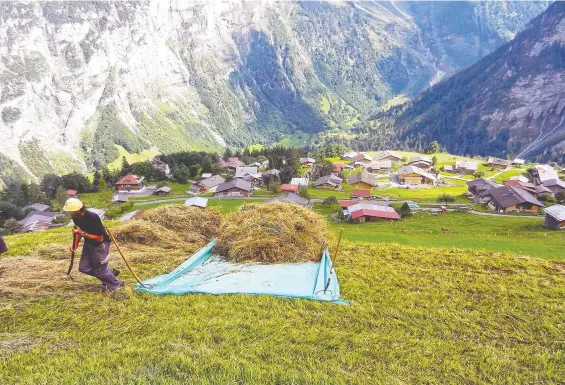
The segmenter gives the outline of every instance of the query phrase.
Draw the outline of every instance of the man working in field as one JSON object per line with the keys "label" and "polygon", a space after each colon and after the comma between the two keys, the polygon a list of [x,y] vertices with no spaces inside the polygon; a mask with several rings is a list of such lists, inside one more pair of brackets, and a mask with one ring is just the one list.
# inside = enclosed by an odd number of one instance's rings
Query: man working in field
{"label": "man working in field", "polygon": [[[113,291],[123,285],[123,282],[116,278],[120,271],[108,268],[109,257],[110,239],[98,215],[87,210],[83,203],[78,198],[69,198],[62,209],[70,214],[75,225],[72,233],[84,238],[84,243],[78,270],[82,273],[96,277],[101,281],[104,288],[109,291]],[[71,252],[76,251],[71,248]]]}

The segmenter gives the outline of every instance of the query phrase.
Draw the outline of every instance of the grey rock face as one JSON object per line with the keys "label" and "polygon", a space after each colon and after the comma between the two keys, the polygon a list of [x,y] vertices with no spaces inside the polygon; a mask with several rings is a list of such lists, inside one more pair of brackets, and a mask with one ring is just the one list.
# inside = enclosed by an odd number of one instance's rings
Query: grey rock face
{"label": "grey rock face", "polygon": [[[210,1],[147,0],[108,2],[75,1],[63,2],[0,2],[0,108],[20,110],[19,118],[10,112],[0,123],[1,152],[29,170],[29,161],[21,156],[17,143],[34,140],[54,159],[63,153],[85,169],[113,160],[117,154],[116,143],[133,152],[155,147],[162,152],[199,149],[218,150],[226,145],[239,146],[277,141],[284,135],[297,130],[313,133],[332,127],[347,128],[361,121],[398,94],[416,95],[435,81],[487,53],[505,41],[524,24],[503,11],[484,10],[474,3],[460,10],[463,19],[475,20],[462,26],[452,24],[442,29],[448,14],[437,5],[417,6],[400,2],[365,2],[335,3],[262,1],[242,2],[238,0]],[[543,11],[544,2],[511,9],[521,18]],[[467,61],[461,60],[462,52],[452,49],[457,43],[475,47]]]}

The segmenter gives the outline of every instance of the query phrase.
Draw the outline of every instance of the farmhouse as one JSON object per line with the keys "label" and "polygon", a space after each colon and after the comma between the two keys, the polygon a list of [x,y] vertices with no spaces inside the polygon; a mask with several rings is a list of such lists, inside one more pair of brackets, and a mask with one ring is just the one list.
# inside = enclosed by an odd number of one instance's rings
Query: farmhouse
{"label": "farmhouse", "polygon": [[332,175],[327,175],[329,176],[324,176],[317,179],[315,183],[315,187],[317,188],[321,188],[337,190],[341,189],[341,184],[343,180],[342,178]]}
{"label": "farmhouse", "polygon": [[54,212],[44,211],[30,211],[26,217],[18,222],[21,227],[20,233],[29,232],[44,230],[50,227],[53,221],[58,214]]}
{"label": "farmhouse", "polygon": [[312,167],[316,162],[317,161],[313,158],[308,157],[304,158],[300,158],[300,162],[303,167]]}
{"label": "farmhouse", "polygon": [[167,196],[170,194],[171,190],[171,188],[167,186],[164,186],[159,188],[154,191],[154,195],[161,196]]}
{"label": "farmhouse", "polygon": [[153,169],[163,172],[166,176],[170,176],[170,169],[169,165],[159,159],[155,158],[151,160],[150,164]]}
{"label": "farmhouse", "polygon": [[252,187],[251,183],[242,179],[233,179],[220,185],[216,189],[215,197],[238,197],[247,196],[251,195],[252,191]]}
{"label": "farmhouse", "polygon": [[290,184],[298,186],[303,186],[307,187],[309,184],[309,179],[307,178],[292,178]]}
{"label": "farmhouse", "polygon": [[277,178],[279,177],[280,173],[280,171],[276,169],[272,169],[265,171],[261,174],[264,179],[268,179],[272,177]]}
{"label": "farmhouse", "polygon": [[489,157],[487,162],[487,166],[491,168],[493,168],[501,170],[506,170],[511,165],[511,161],[509,160],[505,160],[497,158],[491,157]]}
{"label": "farmhouse", "polygon": [[358,153],[354,151],[346,153],[342,156],[342,159],[348,160],[352,160],[351,159],[358,155]]}
{"label": "farmhouse", "polygon": [[234,170],[238,167],[242,167],[246,165],[241,161],[240,161],[238,157],[230,157],[226,162],[222,159],[220,159],[220,165],[225,168],[234,169]]}
{"label": "farmhouse", "polygon": [[365,169],[370,172],[374,173],[379,172],[388,172],[391,170],[392,166],[392,162],[389,160],[383,160],[379,161],[374,161],[366,166]]}
{"label": "farmhouse", "polygon": [[374,158],[375,161],[379,161],[388,160],[392,162],[393,163],[397,163],[401,161],[402,161],[402,157],[391,151],[385,151],[376,155]]}
{"label": "farmhouse", "polygon": [[510,180],[504,183],[505,186],[511,186],[519,188],[524,190],[528,192],[534,196],[535,197],[540,194],[547,193],[551,194],[552,192],[551,190],[542,185],[535,186],[534,184],[527,182],[523,182],[519,180]]}
{"label": "farmhouse", "polygon": [[504,212],[513,211],[538,212],[544,205],[540,202],[528,192],[519,188],[511,186],[501,186],[503,187],[494,188],[490,190],[491,199],[489,203],[489,207],[495,210]]}
{"label": "farmhouse", "polygon": [[345,166],[345,164],[341,162],[332,162],[331,164],[333,168],[332,172],[335,174],[338,174],[344,170]]}
{"label": "farmhouse", "polygon": [[192,197],[194,198],[187,199],[184,204],[184,206],[191,207],[193,206],[202,208],[206,208],[208,202],[208,198],[196,197]]}
{"label": "farmhouse", "polygon": [[427,157],[418,156],[416,157],[412,157],[410,160],[409,164],[418,168],[426,170],[430,169],[433,165],[433,160]]}
{"label": "farmhouse", "polygon": [[193,193],[198,193],[215,192],[217,187],[221,184],[225,182],[224,178],[218,175],[215,175],[209,178],[204,179],[194,184],[190,187],[189,191]]}
{"label": "farmhouse", "polygon": [[348,177],[348,184],[353,185],[361,189],[367,189],[369,190],[376,186],[376,176],[365,171],[361,171],[363,172],[353,174]]}
{"label": "farmhouse", "polygon": [[552,194],[556,194],[561,191],[565,191],[565,182],[557,178],[556,179],[552,179],[543,181],[543,186],[549,190],[550,190]]}
{"label": "farmhouse", "polygon": [[351,163],[355,166],[364,165],[370,164],[371,163],[373,159],[372,157],[368,155],[363,153],[360,153],[351,159]]}
{"label": "farmhouse", "polygon": [[356,222],[362,222],[386,221],[401,220],[400,215],[392,208],[387,206],[377,205],[366,202],[358,202],[358,203],[342,209],[345,219]]}
{"label": "farmhouse", "polygon": [[553,205],[553,206],[545,208],[546,217],[545,218],[544,226],[551,229],[558,230],[565,228],[565,206],[561,205]]}
{"label": "farmhouse", "polygon": [[434,175],[419,168],[412,165],[401,167],[398,171],[398,176],[401,182],[401,183],[410,185],[427,184],[435,184],[438,178]]}
{"label": "farmhouse", "polygon": [[31,204],[24,207],[23,208],[24,211],[27,210],[31,209],[33,211],[40,212],[44,212],[49,210],[50,206],[48,205],[43,204],[39,203],[33,203],[35,204]]}
{"label": "farmhouse", "polygon": [[489,179],[479,178],[481,179],[476,179],[472,181],[467,182],[468,187],[468,191],[474,196],[476,201],[483,203],[490,201],[490,190],[495,188],[502,187],[498,184]]}
{"label": "farmhouse", "polygon": [[455,168],[454,166],[454,171],[460,174],[474,174],[478,169],[479,164],[478,162],[468,161],[456,161]]}
{"label": "farmhouse", "polygon": [[544,184],[549,181],[559,179],[557,171],[552,167],[548,165],[536,165],[534,170],[532,170],[530,175],[533,183],[537,185]]}
{"label": "farmhouse", "polygon": [[235,172],[235,178],[240,178],[242,179],[247,176],[252,176],[258,174],[258,170],[257,167],[236,167]]}
{"label": "farmhouse", "polygon": [[144,177],[139,177],[135,175],[126,175],[116,183],[118,191],[137,191],[142,189],[144,185]]}

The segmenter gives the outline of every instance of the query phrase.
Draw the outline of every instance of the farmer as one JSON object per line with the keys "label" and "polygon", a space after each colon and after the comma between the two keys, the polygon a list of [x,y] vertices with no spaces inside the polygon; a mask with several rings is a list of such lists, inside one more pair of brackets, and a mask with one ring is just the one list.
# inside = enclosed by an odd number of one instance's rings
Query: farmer
{"label": "farmer", "polygon": [[[87,210],[83,203],[78,198],[69,198],[64,205],[63,210],[70,214],[75,225],[72,231],[80,237],[84,237],[84,243],[78,270],[83,273],[96,277],[101,281],[104,288],[109,291],[114,291],[124,283],[115,277],[120,273],[117,270],[108,268],[109,257],[110,239],[98,215]],[[71,248],[71,252],[76,251]]]}
{"label": "farmer", "polygon": [[8,249],[5,242],[2,237],[1,235],[0,237],[0,254],[1,254],[8,251]]}

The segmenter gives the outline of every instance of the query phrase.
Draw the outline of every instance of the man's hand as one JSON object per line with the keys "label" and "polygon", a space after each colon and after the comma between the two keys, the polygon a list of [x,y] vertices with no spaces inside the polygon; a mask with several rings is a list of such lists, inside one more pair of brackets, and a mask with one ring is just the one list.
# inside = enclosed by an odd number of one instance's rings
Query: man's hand
{"label": "man's hand", "polygon": [[77,250],[73,248],[74,247],[69,247],[69,252],[73,253]]}
{"label": "man's hand", "polygon": [[83,237],[85,234],[80,228],[76,227],[75,226],[72,230],[72,233],[78,235],[80,236],[78,237]]}

